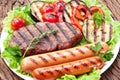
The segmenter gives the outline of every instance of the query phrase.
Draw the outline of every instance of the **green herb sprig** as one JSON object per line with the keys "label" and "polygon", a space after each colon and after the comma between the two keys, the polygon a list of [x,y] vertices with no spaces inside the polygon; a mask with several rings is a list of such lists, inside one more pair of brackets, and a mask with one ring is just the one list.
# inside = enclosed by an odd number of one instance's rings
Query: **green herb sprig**
{"label": "green herb sprig", "polygon": [[114,55],[110,50],[106,52],[106,55],[105,53],[101,53],[97,56],[100,56],[101,59],[106,62],[106,61],[110,61],[113,57]]}
{"label": "green herb sprig", "polygon": [[94,14],[93,20],[94,19],[97,26],[100,27],[103,23],[104,21],[105,23],[105,19],[104,15],[100,14],[102,13],[96,12]]}
{"label": "green herb sprig", "polygon": [[23,57],[24,57],[29,49],[34,49],[36,44],[40,44],[41,41],[40,40],[41,38],[45,38],[48,34],[54,34],[58,32],[58,30],[50,30],[52,31],[45,32],[41,34],[36,35],[30,42],[23,55]]}
{"label": "green herb sprig", "polygon": [[90,46],[90,48],[98,54],[98,52],[102,47],[101,43],[99,42],[94,45],[96,46]]}
{"label": "green herb sprig", "polygon": [[98,54],[98,53],[102,47],[103,46],[99,43],[101,42],[99,42],[94,45],[96,46],[90,46],[91,50],[95,51],[96,52],[96,56],[99,56],[102,60],[106,62],[107,61],[109,61],[113,58],[114,54],[110,51],[112,50],[108,50],[106,53],[102,53]]}

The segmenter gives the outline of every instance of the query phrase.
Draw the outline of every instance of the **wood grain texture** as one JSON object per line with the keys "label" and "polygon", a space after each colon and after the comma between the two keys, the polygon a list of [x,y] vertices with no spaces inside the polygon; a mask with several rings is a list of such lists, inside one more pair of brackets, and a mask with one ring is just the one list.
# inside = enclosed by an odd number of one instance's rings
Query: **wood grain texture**
{"label": "wood grain texture", "polygon": [[[29,3],[29,0],[0,0],[0,33],[2,29],[2,21],[4,17],[5,17],[7,12],[13,8],[13,5],[26,5],[24,4]],[[106,72],[102,74],[101,80],[120,80],[120,52],[119,50],[119,54],[117,58],[113,64]],[[0,80],[24,80],[22,79],[15,74],[9,69],[1,58],[0,59]],[[120,22],[120,0],[100,0],[100,2],[106,5],[111,11],[113,13],[112,16],[115,20],[119,20]]]}

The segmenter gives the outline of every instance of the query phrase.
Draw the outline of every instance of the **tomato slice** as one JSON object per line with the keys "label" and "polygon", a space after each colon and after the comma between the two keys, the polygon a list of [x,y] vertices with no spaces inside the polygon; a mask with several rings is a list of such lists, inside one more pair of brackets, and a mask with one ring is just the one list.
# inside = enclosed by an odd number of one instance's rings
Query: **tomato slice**
{"label": "tomato slice", "polygon": [[57,14],[54,12],[50,12],[48,13],[44,13],[42,16],[43,21],[48,22],[58,22],[59,20]]}
{"label": "tomato slice", "polygon": [[13,30],[17,30],[22,27],[26,25],[26,23],[24,19],[19,17],[15,18],[11,21],[11,26]]}

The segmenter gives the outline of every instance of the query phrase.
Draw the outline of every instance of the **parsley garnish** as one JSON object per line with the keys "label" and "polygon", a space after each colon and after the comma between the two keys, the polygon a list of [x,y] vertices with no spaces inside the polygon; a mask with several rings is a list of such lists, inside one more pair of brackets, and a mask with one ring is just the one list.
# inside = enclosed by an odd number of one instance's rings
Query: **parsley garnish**
{"label": "parsley garnish", "polygon": [[99,42],[94,45],[96,46],[90,46],[90,48],[94,51],[98,53],[98,52],[102,47],[101,43]]}
{"label": "parsley garnish", "polygon": [[105,53],[101,53],[97,56],[100,56],[102,60],[106,61],[110,61],[113,57],[114,55],[111,51],[107,51],[105,55]]}
{"label": "parsley garnish", "polygon": [[97,26],[100,27],[105,20],[104,15],[100,14],[102,13],[96,12],[94,14],[93,20],[94,19]]}

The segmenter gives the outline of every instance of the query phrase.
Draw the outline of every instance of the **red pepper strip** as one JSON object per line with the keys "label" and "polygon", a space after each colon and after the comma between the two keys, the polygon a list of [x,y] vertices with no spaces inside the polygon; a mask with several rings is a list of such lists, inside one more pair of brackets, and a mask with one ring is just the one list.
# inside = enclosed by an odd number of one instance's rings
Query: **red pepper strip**
{"label": "red pepper strip", "polygon": [[104,15],[104,11],[99,7],[95,6],[91,6],[93,7],[90,7],[90,11],[93,13],[98,11],[103,15]]}
{"label": "red pepper strip", "polygon": [[58,17],[56,13],[54,12],[50,12],[48,13],[44,13],[42,16],[43,21],[48,22],[58,22]]}
{"label": "red pepper strip", "polygon": [[[79,5],[76,10],[75,13],[76,11],[76,16],[75,14],[76,18],[78,18],[79,20],[83,20],[91,16],[90,11],[88,11],[87,7],[84,5]],[[81,14],[83,11],[84,15]]]}
{"label": "red pepper strip", "polygon": [[43,3],[45,4],[41,7],[43,8],[40,8],[40,11],[42,14],[50,12],[54,12],[54,5],[50,3]]}
{"label": "red pepper strip", "polygon": [[59,22],[63,22],[63,12],[59,12],[57,13],[58,19]]}
{"label": "red pepper strip", "polygon": [[81,20],[79,20],[75,17],[76,13],[75,10],[76,12],[76,8],[73,8],[72,13],[71,19],[71,23],[77,27],[82,31],[82,27],[79,22]]}

